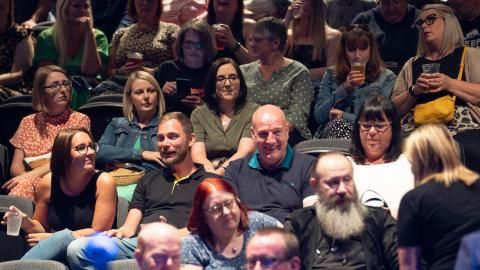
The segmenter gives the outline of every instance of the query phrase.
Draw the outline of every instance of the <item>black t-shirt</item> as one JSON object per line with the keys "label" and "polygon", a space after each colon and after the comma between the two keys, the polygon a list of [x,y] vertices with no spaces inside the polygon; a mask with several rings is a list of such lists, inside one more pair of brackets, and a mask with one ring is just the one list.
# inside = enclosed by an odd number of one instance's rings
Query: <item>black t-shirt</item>
{"label": "black t-shirt", "polygon": [[[461,58],[463,50],[463,46],[455,49],[452,53],[439,60],[429,60],[423,57],[419,58],[413,62],[412,69],[413,73],[413,82],[415,82],[422,72],[422,64],[439,63],[440,65],[440,72],[450,77],[450,78],[457,79],[460,68]],[[449,92],[445,90],[435,93],[425,93],[420,95],[417,100],[417,104],[425,103],[449,94]],[[467,104],[462,100],[458,98],[456,100],[456,104],[465,106]],[[462,80],[465,81],[465,69],[462,76]]]}
{"label": "black t-shirt", "polygon": [[453,269],[462,236],[474,231],[480,230],[480,183],[478,180],[470,186],[466,186],[462,181],[455,182],[448,187],[441,183],[432,180],[408,192],[402,199],[399,210],[399,214],[397,223],[398,233],[398,247],[421,247],[423,256],[428,264],[428,269]]}
{"label": "black t-shirt", "polygon": [[140,180],[135,190],[130,207],[130,209],[134,208],[142,211],[142,224],[150,223],[159,221],[159,216],[165,216],[168,223],[181,229],[187,225],[188,218],[192,205],[193,196],[197,187],[204,178],[216,175],[208,173],[204,170],[203,166],[198,165],[198,169],[187,178],[175,184],[175,178],[169,168],[165,168],[145,174]]}
{"label": "black t-shirt", "polygon": [[464,34],[465,42],[465,46],[472,47],[480,48],[480,16],[479,16],[475,18],[476,19],[461,21],[460,23]]}
{"label": "black t-shirt", "polygon": [[[206,64],[202,67],[197,69],[192,69],[185,66],[181,60],[174,61],[171,60],[161,63],[155,73],[155,77],[161,88],[168,81],[176,81],[177,78],[188,79],[190,80],[190,84],[192,89],[196,89],[197,92],[204,92],[204,85],[207,74],[209,69],[211,65],[210,63]],[[180,101],[179,97],[175,95],[165,95],[166,106],[167,108],[167,112],[178,111],[182,112],[189,117],[193,109],[184,105]]]}

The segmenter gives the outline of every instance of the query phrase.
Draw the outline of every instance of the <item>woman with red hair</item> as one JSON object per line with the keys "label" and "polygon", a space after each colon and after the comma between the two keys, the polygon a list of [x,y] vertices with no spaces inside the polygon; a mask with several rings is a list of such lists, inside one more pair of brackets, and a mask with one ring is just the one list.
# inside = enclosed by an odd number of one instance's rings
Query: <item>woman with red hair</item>
{"label": "woman with red hair", "polygon": [[220,178],[211,177],[204,180],[197,188],[193,201],[193,206],[187,227],[191,233],[182,240],[182,269],[239,269],[245,265],[245,248],[247,242],[257,230],[266,227],[282,226],[279,222],[272,217],[253,211],[249,212],[245,206],[241,203],[236,193],[230,184],[224,181]]}

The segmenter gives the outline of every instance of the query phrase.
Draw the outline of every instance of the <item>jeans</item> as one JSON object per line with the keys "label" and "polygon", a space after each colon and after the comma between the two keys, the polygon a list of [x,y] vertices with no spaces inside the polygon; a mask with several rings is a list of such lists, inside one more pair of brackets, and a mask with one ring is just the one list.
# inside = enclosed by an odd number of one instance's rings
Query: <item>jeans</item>
{"label": "jeans", "polygon": [[[68,246],[67,257],[71,270],[88,269],[94,270],[94,269],[98,268],[97,264],[98,262],[92,254],[86,249],[88,241],[88,237],[84,237],[75,240]],[[132,238],[112,238],[115,244],[118,248],[118,254],[116,260],[126,259],[130,259],[134,258],[134,251],[137,245],[137,236]]]}
{"label": "jeans", "polygon": [[21,259],[24,260],[42,259],[47,260],[53,260],[65,263],[67,254],[67,249],[70,243],[72,243],[75,239],[70,230],[66,229],[54,233],[49,237],[45,239],[40,241],[24,255]]}

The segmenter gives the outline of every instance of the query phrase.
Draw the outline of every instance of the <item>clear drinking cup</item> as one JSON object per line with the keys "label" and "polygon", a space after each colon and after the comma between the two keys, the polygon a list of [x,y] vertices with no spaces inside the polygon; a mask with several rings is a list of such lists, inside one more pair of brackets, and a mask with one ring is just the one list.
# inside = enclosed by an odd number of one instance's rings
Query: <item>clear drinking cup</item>
{"label": "clear drinking cup", "polygon": [[14,236],[18,236],[19,234],[20,229],[22,220],[22,217],[17,213],[13,213],[7,217],[7,235]]}
{"label": "clear drinking cup", "polygon": [[366,66],[365,63],[357,61],[351,63],[351,70],[354,71],[352,70],[359,71],[361,75],[362,74],[364,79],[360,82],[360,85],[364,84],[365,76],[365,70]]}

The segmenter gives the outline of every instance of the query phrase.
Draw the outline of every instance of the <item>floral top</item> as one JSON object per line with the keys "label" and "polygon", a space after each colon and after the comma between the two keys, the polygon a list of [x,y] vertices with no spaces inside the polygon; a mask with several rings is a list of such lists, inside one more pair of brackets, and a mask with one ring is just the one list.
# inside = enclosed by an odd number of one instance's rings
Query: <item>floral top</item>
{"label": "floral top", "polygon": [[157,26],[146,30],[139,28],[137,24],[117,30],[113,36],[111,46],[117,49],[115,59],[117,65],[124,65],[127,61],[127,54],[133,52],[143,53],[143,65],[150,68],[156,68],[164,61],[174,59],[174,44],[177,34],[180,30],[179,26],[169,23],[161,22]]}
{"label": "floral top", "polygon": [[84,114],[68,109],[65,112],[57,116],[52,117],[48,116],[46,112],[41,112],[29,115],[23,118],[17,130],[14,135],[10,140],[10,143],[16,148],[23,150],[25,157],[29,157],[41,155],[51,152],[54,140],[59,131],[69,128],[79,127],[83,127],[90,130],[90,119]]}
{"label": "floral top", "polygon": [[11,27],[5,32],[0,34],[0,74],[9,73],[13,65],[14,57],[16,48],[19,43],[29,35],[27,30],[16,24]]}

